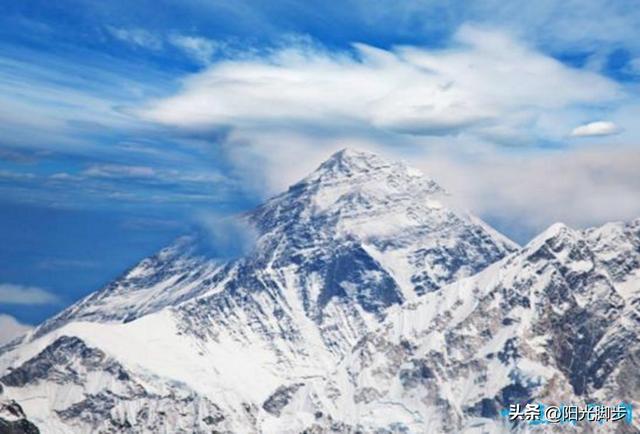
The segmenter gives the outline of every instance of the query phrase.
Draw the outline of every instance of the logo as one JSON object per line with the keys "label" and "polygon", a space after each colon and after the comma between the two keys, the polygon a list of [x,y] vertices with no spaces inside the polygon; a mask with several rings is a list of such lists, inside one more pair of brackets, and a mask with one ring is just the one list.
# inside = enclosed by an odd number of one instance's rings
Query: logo
{"label": "logo", "polygon": [[509,421],[514,423],[523,422],[533,425],[542,424],[560,424],[567,423],[576,424],[580,422],[594,422],[602,424],[612,422],[619,422],[623,421],[630,425],[632,421],[632,408],[630,404],[623,402],[619,404],[610,406],[598,404],[574,405],[545,405],[541,403],[511,404],[508,409],[504,409],[502,413]]}

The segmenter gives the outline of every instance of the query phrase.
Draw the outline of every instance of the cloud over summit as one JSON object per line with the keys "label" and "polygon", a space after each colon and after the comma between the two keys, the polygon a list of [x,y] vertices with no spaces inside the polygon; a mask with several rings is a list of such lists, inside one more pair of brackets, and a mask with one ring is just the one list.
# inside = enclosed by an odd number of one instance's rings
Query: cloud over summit
{"label": "cloud over summit", "polygon": [[183,127],[194,127],[228,125],[241,129],[246,126],[304,128],[310,125],[338,128],[346,126],[404,134],[438,136],[466,133],[486,137],[501,135],[505,138],[529,135],[545,138],[561,137],[560,133],[539,120],[550,113],[574,110],[576,106],[604,104],[621,97],[621,89],[615,82],[593,72],[571,68],[529,47],[506,34],[464,25],[455,35],[452,47],[446,50],[404,46],[386,50],[355,43],[353,53],[338,53],[306,46],[281,49],[268,56],[244,58],[219,62],[185,80],[179,92],[165,99],[156,100],[140,112],[145,119]]}
{"label": "cloud over summit", "polygon": [[[247,177],[265,176],[266,180],[255,184],[273,194],[295,181],[331,152],[348,145],[389,154],[391,158],[410,158],[411,163],[438,168],[427,171],[458,193],[463,205],[488,216],[521,221],[529,234],[559,219],[580,225],[594,224],[608,219],[632,217],[637,208],[624,205],[637,183],[622,159],[597,150],[578,153],[570,149],[558,154],[550,151],[567,146],[567,133],[591,114],[605,112],[623,101],[628,90],[614,80],[591,70],[571,67],[506,32],[464,24],[445,49],[405,45],[386,50],[365,44],[354,44],[352,52],[335,52],[309,43],[276,50],[265,56],[250,56],[218,62],[184,80],[181,89],[172,96],[154,101],[138,112],[143,118],[187,130],[229,126],[229,151]],[[619,127],[611,122],[590,124],[574,130],[574,136],[610,134]],[[587,197],[606,197],[607,210],[601,212]],[[612,175],[604,181],[594,178],[595,167]],[[567,204],[571,197],[574,205],[559,212],[559,204]],[[633,150],[625,150],[627,156],[637,158]],[[511,156],[516,148],[525,154]]]}

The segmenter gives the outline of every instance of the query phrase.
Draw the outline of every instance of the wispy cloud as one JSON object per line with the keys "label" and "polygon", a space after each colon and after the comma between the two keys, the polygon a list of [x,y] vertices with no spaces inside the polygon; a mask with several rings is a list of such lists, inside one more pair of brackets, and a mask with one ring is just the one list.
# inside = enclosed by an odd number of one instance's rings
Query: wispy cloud
{"label": "wispy cloud", "polygon": [[50,174],[34,174],[0,170],[0,194],[13,201],[41,206],[53,206],[67,208],[75,208],[81,203],[88,203],[99,208],[105,206],[114,207],[143,204],[145,208],[162,206],[169,203],[187,205],[214,203],[227,197],[242,194],[244,187],[237,179],[199,161],[193,161],[183,170],[174,169],[169,165],[157,167],[107,163],[91,164],[75,173],[57,172]]}
{"label": "wispy cloud", "polygon": [[38,287],[7,283],[0,283],[0,303],[5,304],[39,305],[54,304],[60,302],[59,298],[55,295],[43,289]]}
{"label": "wispy cloud", "polygon": [[121,28],[109,26],[107,28],[111,35],[117,39],[124,42],[148,49],[155,50],[160,50],[163,46],[163,40],[152,32],[138,28]]}
{"label": "wispy cloud", "polygon": [[257,235],[252,226],[246,221],[236,216],[224,216],[209,212],[201,212],[196,217],[196,221],[201,229],[204,230],[204,237],[201,239],[202,247],[206,249],[210,256],[225,259],[229,259],[241,256],[250,251],[254,246],[256,241]]}
{"label": "wispy cloud", "polygon": [[101,164],[97,165],[92,165],[81,173],[87,177],[106,178],[154,178],[157,174],[153,168],[145,166],[117,165],[115,164]]}
{"label": "wispy cloud", "polygon": [[139,166],[120,164],[93,164],[81,172],[79,176],[75,176],[64,173],[58,173],[51,176],[58,180],[76,180],[86,178],[108,179],[129,181],[134,180],[160,182],[170,184],[185,184],[189,183],[198,184],[227,184],[232,183],[231,179],[214,169],[210,169],[206,172],[195,170],[190,170],[182,171],[175,169],[158,169],[147,166]]}
{"label": "wispy cloud", "polygon": [[640,203],[637,199],[640,188],[640,173],[637,169],[640,158],[640,149],[628,146],[617,148],[614,153],[609,145],[600,145],[581,148],[517,154],[488,154],[476,155],[472,158],[462,159],[447,151],[427,154],[421,158],[421,170],[434,178],[453,194],[451,199],[457,204],[489,218],[511,223],[514,228],[526,235],[522,241],[554,222],[561,221],[575,227],[586,227],[616,220],[629,220],[640,216]]}
{"label": "wispy cloud", "polygon": [[164,33],[156,32],[140,28],[122,28],[107,26],[107,31],[115,38],[120,41],[138,48],[142,48],[157,52],[164,49],[173,47],[179,50],[199,64],[206,65],[212,61],[215,54],[227,47],[226,43],[210,39],[202,36],[194,35],[187,35],[174,32],[168,34]]}
{"label": "wispy cloud", "polygon": [[622,48],[639,56],[640,42],[637,23],[640,18],[640,10],[630,1],[623,0],[614,3],[604,0],[568,0],[561,2],[553,0],[539,0],[534,2],[520,1],[484,0],[468,2],[435,2],[428,0],[413,0],[402,2],[383,0],[373,3],[366,0],[353,0],[359,7],[355,20],[361,20],[387,34],[409,36],[425,34],[445,34],[465,22],[474,22],[490,28],[507,30],[536,45],[556,54],[579,54],[588,66],[600,70],[606,67],[608,55]]}
{"label": "wispy cloud", "polygon": [[608,136],[611,135],[618,134],[622,131],[615,123],[608,121],[597,121],[578,126],[571,131],[571,136],[576,137]]}
{"label": "wispy cloud", "polygon": [[28,325],[21,323],[11,316],[2,314],[0,314],[0,346],[24,334],[33,328]]}
{"label": "wispy cloud", "polygon": [[131,64],[113,61],[106,65],[104,61],[91,58],[84,62],[69,62],[46,53],[33,53],[25,50],[21,57],[14,58],[0,56],[0,131],[3,147],[15,150],[13,154],[24,154],[30,150],[44,150],[48,153],[58,150],[70,153],[95,149],[99,144],[99,137],[111,134],[115,131],[122,132],[141,127],[139,120],[127,114],[124,107],[157,91],[153,83],[160,79],[150,71],[138,72]]}
{"label": "wispy cloud", "polygon": [[169,42],[178,48],[182,50],[188,55],[198,62],[205,65],[210,63],[215,53],[225,48],[225,44],[207,38],[196,36],[189,36],[176,34],[169,37]]}
{"label": "wispy cloud", "polygon": [[35,175],[32,173],[26,172],[15,172],[4,170],[0,170],[0,180],[18,181],[31,180],[35,178]]}
{"label": "wispy cloud", "polygon": [[100,265],[96,261],[79,259],[68,259],[54,258],[50,258],[41,261],[36,265],[38,269],[47,270],[74,269],[83,269],[96,268]]}
{"label": "wispy cloud", "polygon": [[636,57],[636,58],[631,59],[626,66],[625,71],[626,72],[634,76],[640,76],[640,57]]}

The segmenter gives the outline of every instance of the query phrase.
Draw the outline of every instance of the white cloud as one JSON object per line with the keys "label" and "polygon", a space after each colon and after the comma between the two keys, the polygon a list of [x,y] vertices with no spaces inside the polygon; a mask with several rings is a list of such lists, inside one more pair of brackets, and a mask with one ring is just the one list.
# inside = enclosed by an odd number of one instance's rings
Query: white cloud
{"label": "white cloud", "polygon": [[1,346],[22,335],[29,331],[32,327],[19,322],[14,318],[8,315],[0,314],[0,346]]}
{"label": "white cloud", "polygon": [[96,261],[91,260],[73,259],[68,259],[51,258],[40,261],[37,265],[37,268],[45,270],[70,269],[80,269],[97,268],[100,264]]}
{"label": "white cloud", "polygon": [[541,117],[579,106],[609,103],[621,96],[621,90],[615,82],[592,72],[570,68],[501,33],[465,26],[455,35],[455,48],[447,50],[430,50],[413,47],[401,47],[388,51],[361,44],[355,45],[356,55],[338,54],[311,47],[282,49],[267,57],[244,58],[217,63],[185,80],[182,91],[172,97],[155,101],[140,112],[144,118],[181,127],[228,125],[238,128],[257,126],[291,128],[307,126],[330,126],[335,129],[366,128],[382,131],[423,135],[444,135],[465,132],[484,137],[556,138],[563,136],[552,123],[539,122]]}
{"label": "white cloud", "polygon": [[640,163],[640,148],[604,145],[587,147],[516,152],[498,152],[490,146],[478,145],[460,136],[445,140],[441,138],[417,138],[418,144],[411,146],[404,142],[393,143],[345,136],[321,139],[284,132],[279,135],[269,134],[260,140],[254,139],[253,146],[245,146],[240,136],[229,148],[231,156],[247,178],[256,183],[255,189],[271,194],[281,191],[313,170],[334,151],[347,146],[379,153],[386,158],[404,160],[434,179],[451,193],[452,204],[471,211],[493,222],[500,222],[502,230],[523,242],[555,222],[561,221],[574,227],[583,228],[611,221],[640,218],[640,172],[636,169]]}
{"label": "white cloud", "polygon": [[356,54],[333,53],[311,45],[280,50],[267,57],[244,57],[217,63],[185,80],[181,91],[169,98],[156,100],[139,112],[143,118],[187,129],[203,129],[231,125],[225,148],[237,169],[255,184],[255,189],[270,194],[281,190],[313,169],[334,150],[347,146],[371,150],[420,165],[454,194],[458,204],[484,216],[513,221],[529,235],[559,220],[582,227],[610,220],[632,218],[640,215],[640,204],[636,199],[640,185],[636,172],[640,152],[630,147],[620,149],[632,125],[616,138],[615,147],[545,151],[522,146],[516,151],[503,145],[557,144],[567,140],[567,134],[586,117],[611,109],[612,119],[622,126],[632,122],[635,111],[629,109],[626,90],[612,80],[589,70],[571,68],[503,33],[466,26],[460,29],[449,49],[406,47],[383,50],[364,45],[355,45]]}
{"label": "white cloud", "polygon": [[523,145],[541,141],[566,140],[567,132],[584,116],[581,107],[603,106],[617,101],[625,92],[616,82],[593,72],[571,68],[500,32],[465,25],[456,33],[451,49],[406,47],[384,50],[360,44],[355,46],[355,55],[330,52],[308,43],[280,49],[265,57],[255,56],[219,62],[185,80],[182,89],[175,96],[153,101],[138,112],[143,118],[188,129],[202,129],[231,125],[227,148],[235,162],[255,183],[257,188],[272,194],[304,175],[333,150],[346,146],[383,150],[400,146],[406,149],[445,144],[462,149],[483,147],[495,151],[494,144]]}
{"label": "white cloud", "polygon": [[576,137],[606,136],[611,135],[617,134],[621,132],[620,128],[614,123],[609,121],[597,121],[578,126],[571,131],[571,136]]}
{"label": "white cloud", "polygon": [[153,168],[144,166],[119,165],[117,164],[97,164],[91,166],[82,172],[85,176],[100,178],[152,178],[156,176],[156,172]]}
{"label": "white cloud", "polygon": [[33,173],[15,172],[4,170],[0,170],[0,179],[5,179],[15,181],[20,181],[31,180],[35,178],[35,176]]}
{"label": "white cloud", "polygon": [[206,232],[206,236],[201,239],[204,243],[202,246],[208,249],[212,257],[224,259],[229,259],[243,256],[253,249],[257,238],[257,235],[254,228],[245,221],[236,217],[223,216],[208,212],[200,212],[195,217],[196,221],[202,229]]}
{"label": "white cloud", "polygon": [[631,59],[628,63],[626,69],[625,67],[625,72],[626,72],[633,75],[638,76],[640,75],[640,57],[638,57]]}
{"label": "white cloud", "polygon": [[205,64],[210,63],[214,54],[223,47],[223,44],[203,37],[179,35],[173,35],[169,38],[169,42],[178,48],[182,50],[188,55],[200,63]]}
{"label": "white cloud", "polygon": [[587,227],[617,220],[629,220],[640,217],[640,202],[637,198],[640,192],[640,173],[637,169],[640,159],[640,149],[631,147],[621,148],[612,153],[610,146],[604,146],[517,154],[494,154],[476,155],[472,158],[462,159],[445,152],[422,156],[421,169],[436,180],[452,193],[452,199],[460,206],[470,209],[479,214],[512,223],[513,227],[530,236],[557,221],[561,221],[574,227]]}
{"label": "white cloud", "polygon": [[523,38],[556,53],[569,51],[598,56],[623,47],[637,53],[640,43],[637,24],[640,17],[640,11],[633,2],[626,0],[614,2],[603,0],[565,0],[561,2],[553,0],[519,1],[489,0],[458,2],[435,2],[431,0],[411,0],[400,2],[392,0],[381,0],[374,2],[367,0],[353,0],[369,26],[379,28],[390,28],[393,35],[398,33],[413,36],[417,34],[436,34],[464,21],[472,22],[499,28],[508,28]]}
{"label": "white cloud", "polygon": [[27,305],[31,304],[35,305],[50,304],[54,304],[59,302],[59,298],[55,295],[41,288],[8,283],[0,283],[0,304],[22,304]]}
{"label": "white cloud", "polygon": [[168,46],[174,46],[196,61],[205,65],[210,63],[214,54],[228,45],[226,43],[212,40],[204,37],[198,36],[183,35],[176,33],[166,36],[157,34],[141,28],[120,28],[107,26],[107,30],[114,38],[132,45],[154,51],[158,51]]}
{"label": "white cloud", "polygon": [[62,176],[62,174],[55,174],[55,180],[60,181],[70,181],[86,179],[86,177],[100,179],[127,179],[145,181],[153,180],[159,182],[186,183],[190,183],[206,185],[216,185],[219,189],[224,185],[230,185],[233,181],[218,171],[211,169],[205,172],[195,170],[191,170],[182,172],[174,169],[162,169],[158,170],[152,167],[120,164],[93,164],[80,173],[83,176]]}
{"label": "white cloud", "polygon": [[160,50],[163,46],[163,42],[161,38],[150,32],[139,28],[130,28],[132,29],[119,28],[108,26],[107,29],[111,35],[120,40],[127,43],[149,49],[154,50]]}
{"label": "white cloud", "polygon": [[64,172],[59,172],[53,174],[49,176],[49,179],[56,181],[78,181],[83,179],[82,177]]}

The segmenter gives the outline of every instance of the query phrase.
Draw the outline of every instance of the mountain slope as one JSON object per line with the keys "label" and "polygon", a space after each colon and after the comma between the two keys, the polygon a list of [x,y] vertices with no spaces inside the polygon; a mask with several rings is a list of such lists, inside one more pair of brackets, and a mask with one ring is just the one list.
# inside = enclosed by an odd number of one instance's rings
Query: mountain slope
{"label": "mountain slope", "polygon": [[[308,177],[241,218],[257,233],[255,247],[244,257],[224,264],[198,253],[198,239],[184,238],[134,267],[121,278],[49,320],[27,336],[0,351],[0,379],[6,394],[20,402],[43,432],[206,432],[212,430],[242,432],[297,432],[316,423],[342,431],[352,424],[344,421],[337,405],[349,382],[347,373],[335,371],[337,364],[364,337],[376,329],[392,307],[415,302],[422,296],[437,293],[442,286],[474,274],[518,247],[472,215],[446,207],[446,193],[436,183],[400,163],[389,163],[372,154],[345,150],[332,156]],[[172,410],[171,402],[181,403]]]}
{"label": "mountain slope", "polygon": [[[504,432],[508,427],[498,413],[512,403],[535,401],[550,404],[618,403],[625,400],[637,408],[640,401],[640,389],[637,375],[640,347],[640,219],[626,224],[618,223],[578,232],[562,225],[554,225],[522,249],[470,278],[462,280],[426,296],[418,303],[400,308],[390,314],[380,330],[363,339],[344,363],[353,385],[349,394],[359,398],[350,413],[366,428],[388,426],[392,421],[414,432],[423,432],[427,429],[437,432]],[[619,424],[580,424],[578,432],[640,432],[637,422],[634,426]]]}

